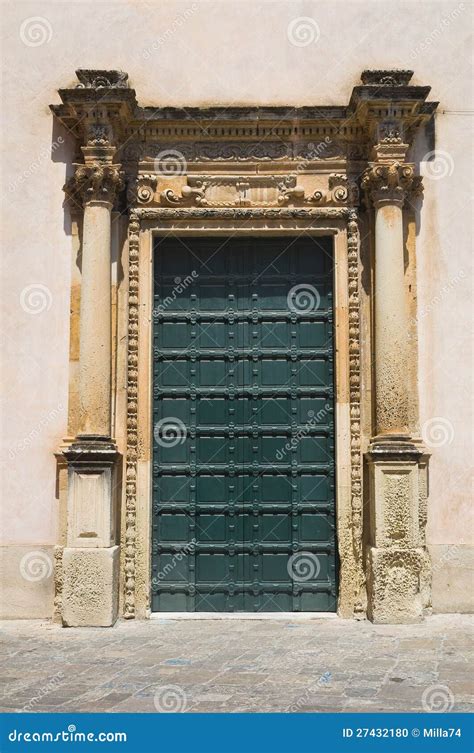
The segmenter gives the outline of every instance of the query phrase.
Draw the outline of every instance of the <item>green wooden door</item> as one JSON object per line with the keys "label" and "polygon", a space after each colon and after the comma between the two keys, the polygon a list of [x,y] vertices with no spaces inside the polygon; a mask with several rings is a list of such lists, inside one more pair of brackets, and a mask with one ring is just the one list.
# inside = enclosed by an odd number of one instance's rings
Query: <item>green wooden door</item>
{"label": "green wooden door", "polygon": [[154,271],[153,412],[152,610],[156,611],[336,611],[335,483],[334,450],[332,279],[333,264],[331,238],[165,238],[156,243]]}

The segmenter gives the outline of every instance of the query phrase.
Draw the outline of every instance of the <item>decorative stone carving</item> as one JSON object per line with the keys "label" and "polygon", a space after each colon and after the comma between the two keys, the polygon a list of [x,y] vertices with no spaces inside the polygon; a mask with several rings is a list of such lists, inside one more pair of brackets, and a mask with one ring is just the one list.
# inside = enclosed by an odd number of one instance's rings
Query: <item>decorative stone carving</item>
{"label": "decorative stone carving", "polygon": [[137,202],[140,204],[147,204],[153,201],[158,180],[156,175],[148,174],[139,174],[135,180],[130,181],[129,187],[127,193],[128,201],[132,204]]}
{"label": "decorative stone carving", "polygon": [[135,617],[136,520],[137,498],[138,424],[138,347],[139,325],[139,240],[140,224],[136,213],[131,213],[129,223],[129,277],[128,334],[127,382],[127,443],[126,466],[125,511],[124,591],[124,617],[129,620]]}
{"label": "decorative stone carving", "polygon": [[118,70],[101,70],[79,69],[75,71],[80,83],[75,86],[79,89],[82,88],[128,88],[128,74]]}
{"label": "decorative stone carving", "polygon": [[296,176],[270,176],[248,175],[246,176],[188,176],[186,185],[182,187],[180,195],[168,188],[161,192],[160,197],[161,203],[166,206],[189,205],[224,207],[247,206],[277,206],[304,199],[304,189],[297,184]]}
{"label": "decorative stone carving", "polygon": [[398,86],[408,86],[414,72],[412,70],[404,69],[399,69],[377,70],[364,70],[361,75],[361,79],[364,85],[381,86],[387,86],[391,87]]}
{"label": "decorative stone carving", "polygon": [[86,129],[87,146],[110,146],[110,128],[107,124],[93,123],[88,125]]}
{"label": "decorative stone carving", "polygon": [[347,218],[350,213],[350,209],[346,207],[329,207],[313,208],[285,207],[263,208],[259,207],[253,208],[208,208],[194,207],[186,208],[169,208],[158,207],[154,208],[137,208],[133,214],[142,219],[176,220],[197,219],[248,220],[288,220],[293,219],[310,220]]}
{"label": "decorative stone carving", "polygon": [[409,195],[419,195],[422,191],[422,177],[414,175],[414,165],[395,162],[390,164],[372,163],[365,172],[362,179],[362,186],[375,206],[386,203],[402,206]]}
{"label": "decorative stone carving", "polygon": [[364,588],[363,551],[362,542],[363,538],[362,471],[360,413],[360,405],[361,397],[360,384],[361,380],[360,367],[360,304],[359,281],[359,240],[358,217],[355,209],[351,209],[348,214],[347,232],[348,264],[349,318],[349,379],[350,391],[349,395],[350,407],[351,482],[352,534],[356,573],[356,582],[355,587],[356,599],[354,610],[356,616],[362,617],[366,611],[362,595]]}
{"label": "decorative stone carving", "polygon": [[305,200],[310,203],[325,205],[330,204],[347,204],[353,206],[358,204],[359,193],[356,183],[345,174],[334,174],[329,175],[328,182],[328,190],[317,190]]}
{"label": "decorative stone carving", "polygon": [[54,594],[53,617],[53,622],[60,623],[62,622],[62,594],[64,578],[63,567],[63,553],[64,549],[63,546],[58,545],[54,547]]}
{"label": "decorative stone carving", "polygon": [[64,190],[70,200],[77,204],[84,204],[91,201],[105,201],[113,204],[116,194],[123,188],[123,179],[120,166],[115,164],[105,164],[98,162],[90,164],[77,165],[75,173],[64,186]]}

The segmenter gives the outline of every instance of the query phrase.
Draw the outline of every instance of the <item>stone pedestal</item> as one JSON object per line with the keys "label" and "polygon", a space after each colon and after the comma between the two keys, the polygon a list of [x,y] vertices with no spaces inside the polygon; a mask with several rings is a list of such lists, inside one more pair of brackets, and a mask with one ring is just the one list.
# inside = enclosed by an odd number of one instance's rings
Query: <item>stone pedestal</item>
{"label": "stone pedestal", "polygon": [[369,543],[366,553],[366,565],[368,596],[368,616],[374,623],[404,623],[421,621],[428,601],[428,556],[426,551],[424,530],[426,519],[425,472],[425,457],[421,448],[409,442],[392,440],[373,444],[367,457],[369,470],[370,492],[370,510]]}
{"label": "stone pedestal", "polygon": [[117,538],[117,496],[116,491],[119,474],[117,449],[113,442],[92,437],[74,442],[64,453],[68,466],[68,505],[67,544],[63,554],[62,620],[66,626],[102,626],[113,625],[117,618],[119,579],[119,548],[116,544]]}

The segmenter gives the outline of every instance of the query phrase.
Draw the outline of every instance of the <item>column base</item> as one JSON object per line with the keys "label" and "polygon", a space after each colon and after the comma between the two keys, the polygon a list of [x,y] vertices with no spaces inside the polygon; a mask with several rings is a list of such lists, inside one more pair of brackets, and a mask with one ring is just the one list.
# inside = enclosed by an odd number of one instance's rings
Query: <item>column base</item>
{"label": "column base", "polygon": [[65,548],[63,554],[62,620],[64,625],[70,627],[110,627],[116,622],[118,614],[119,570],[119,558],[120,548],[118,545],[106,548]]}

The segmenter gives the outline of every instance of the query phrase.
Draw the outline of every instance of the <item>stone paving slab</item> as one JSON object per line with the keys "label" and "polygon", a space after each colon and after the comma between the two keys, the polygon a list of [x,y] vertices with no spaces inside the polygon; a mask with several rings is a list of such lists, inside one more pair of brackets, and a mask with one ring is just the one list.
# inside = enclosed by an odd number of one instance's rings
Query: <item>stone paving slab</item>
{"label": "stone paving slab", "polygon": [[466,615],[435,615],[416,625],[375,626],[370,623],[336,619],[232,620],[163,620],[120,622],[112,629],[66,628],[39,621],[1,622],[0,654],[3,658],[0,694],[0,708],[5,711],[68,712],[309,712],[328,711],[373,712],[474,711],[472,670],[473,642],[473,619]]}

